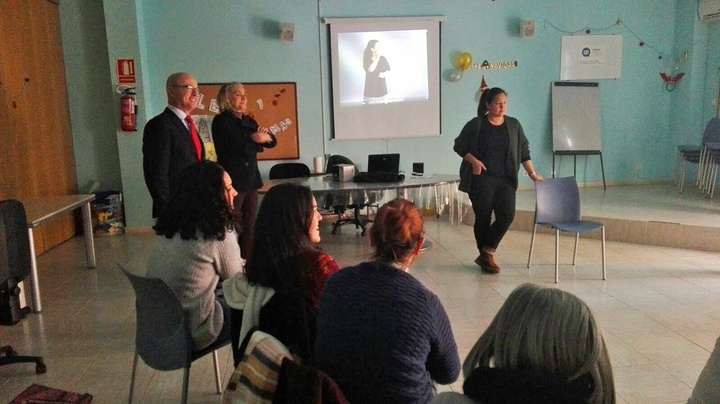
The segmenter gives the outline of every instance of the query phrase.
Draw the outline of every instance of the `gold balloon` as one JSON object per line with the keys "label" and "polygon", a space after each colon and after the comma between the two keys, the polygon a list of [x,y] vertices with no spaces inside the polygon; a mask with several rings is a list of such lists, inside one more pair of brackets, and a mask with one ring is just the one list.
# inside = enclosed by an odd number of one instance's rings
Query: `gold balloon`
{"label": "gold balloon", "polygon": [[458,57],[458,67],[463,71],[464,71],[470,68],[472,64],[472,56],[471,54],[467,52],[462,52]]}

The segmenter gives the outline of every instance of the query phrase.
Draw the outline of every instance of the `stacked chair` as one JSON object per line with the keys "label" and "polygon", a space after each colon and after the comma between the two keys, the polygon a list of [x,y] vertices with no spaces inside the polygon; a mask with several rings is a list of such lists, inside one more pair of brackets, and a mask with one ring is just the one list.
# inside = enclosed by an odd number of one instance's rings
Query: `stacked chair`
{"label": "stacked chair", "polygon": [[679,145],[677,151],[675,173],[675,183],[679,188],[681,194],[683,190],[687,163],[698,164],[698,170],[696,179],[696,183],[704,193],[706,193],[712,197],[715,181],[717,174],[717,166],[720,161],[720,118],[713,118],[708,123],[703,133],[702,141],[700,145]]}

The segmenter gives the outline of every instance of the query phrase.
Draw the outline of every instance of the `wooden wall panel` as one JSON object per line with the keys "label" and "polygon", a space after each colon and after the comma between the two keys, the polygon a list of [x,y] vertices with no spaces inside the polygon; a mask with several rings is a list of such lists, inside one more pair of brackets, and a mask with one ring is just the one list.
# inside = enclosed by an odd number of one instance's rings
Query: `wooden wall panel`
{"label": "wooden wall panel", "polygon": [[[64,68],[58,5],[54,2],[46,0],[0,0],[0,45],[2,49],[0,55],[0,118],[6,129],[7,142],[0,142],[0,171],[3,177],[0,181],[0,198],[14,198],[22,200],[41,199],[45,196],[77,193],[77,183]],[[39,254],[75,235],[75,221],[71,215],[40,227],[35,234],[36,248]]]}

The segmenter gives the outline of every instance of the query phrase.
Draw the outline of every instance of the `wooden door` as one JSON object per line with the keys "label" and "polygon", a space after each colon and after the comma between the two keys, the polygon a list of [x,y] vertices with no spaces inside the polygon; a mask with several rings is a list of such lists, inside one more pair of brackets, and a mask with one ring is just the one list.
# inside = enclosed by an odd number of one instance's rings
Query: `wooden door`
{"label": "wooden door", "polygon": [[[48,0],[0,0],[0,98],[0,199],[14,198],[22,201],[40,199],[44,196],[77,193],[77,183],[62,49],[58,2]],[[38,255],[75,235],[75,222],[72,216],[67,216],[39,228],[35,233],[35,242]]]}

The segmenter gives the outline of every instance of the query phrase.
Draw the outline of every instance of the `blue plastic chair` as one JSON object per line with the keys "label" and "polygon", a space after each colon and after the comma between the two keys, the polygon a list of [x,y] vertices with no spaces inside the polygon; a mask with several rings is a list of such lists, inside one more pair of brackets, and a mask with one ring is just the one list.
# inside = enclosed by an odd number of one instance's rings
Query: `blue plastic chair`
{"label": "blue plastic chair", "polygon": [[560,232],[570,232],[576,234],[573,260],[572,264],[575,266],[580,233],[586,233],[600,229],[602,233],[602,262],[603,280],[606,280],[605,228],[603,223],[581,219],[581,204],[578,187],[575,177],[564,177],[562,178],[547,178],[541,182],[536,182],[536,211],[527,267],[530,268],[534,246],[535,234],[539,225],[555,229],[556,240],[555,263],[555,283],[559,282],[559,266]]}
{"label": "blue plastic chair", "polygon": [[213,354],[217,394],[221,394],[222,388],[217,354],[217,350],[230,343],[230,336],[225,340],[217,341],[202,350],[192,351],[192,339],[190,331],[186,325],[185,316],[181,303],[173,291],[163,280],[156,278],[145,278],[130,273],[118,262],[118,267],[127,277],[132,285],[136,295],[136,312],[137,316],[135,350],[128,403],[132,403],[138,356],[149,366],[155,370],[168,371],[184,368],[182,395],[182,403],[186,403],[188,395],[189,371],[192,362],[209,353]]}

